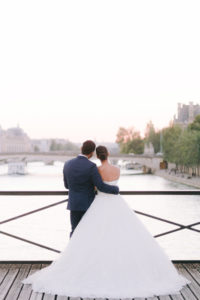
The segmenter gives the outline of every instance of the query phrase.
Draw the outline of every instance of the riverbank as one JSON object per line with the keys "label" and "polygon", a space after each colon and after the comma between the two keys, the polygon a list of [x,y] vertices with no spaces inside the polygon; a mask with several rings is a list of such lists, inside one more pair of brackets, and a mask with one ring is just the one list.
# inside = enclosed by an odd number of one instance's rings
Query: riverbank
{"label": "riverbank", "polygon": [[185,173],[181,174],[180,173],[176,174],[169,174],[170,171],[168,170],[159,170],[155,172],[154,175],[159,176],[171,181],[179,183],[188,185],[193,187],[198,188],[200,189],[200,177],[192,177],[189,175]]}

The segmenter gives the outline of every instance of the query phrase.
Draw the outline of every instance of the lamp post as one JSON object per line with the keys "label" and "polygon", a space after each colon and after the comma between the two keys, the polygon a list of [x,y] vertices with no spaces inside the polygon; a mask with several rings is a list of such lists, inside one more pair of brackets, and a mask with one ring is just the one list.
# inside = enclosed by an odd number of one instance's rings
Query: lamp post
{"label": "lamp post", "polygon": [[163,138],[163,134],[161,129],[160,134],[160,153],[163,153],[163,144],[162,146]]}

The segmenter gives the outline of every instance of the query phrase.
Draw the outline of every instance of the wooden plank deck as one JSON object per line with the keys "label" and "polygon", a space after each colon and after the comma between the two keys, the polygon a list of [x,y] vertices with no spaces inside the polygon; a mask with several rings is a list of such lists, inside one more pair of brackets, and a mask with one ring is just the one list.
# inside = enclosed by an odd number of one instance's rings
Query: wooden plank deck
{"label": "wooden plank deck", "polygon": [[[40,293],[36,293],[32,291],[30,286],[21,284],[21,280],[37,270],[46,266],[38,263],[33,264],[29,263],[17,264],[6,264],[0,263],[0,300],[80,300],[80,299],[64,297],[53,295],[49,295]],[[200,300],[200,263],[180,263],[175,265],[179,272],[189,279],[191,282],[191,284],[183,288],[180,295],[172,295],[156,297],[144,299],[145,298],[134,298],[134,300]]]}

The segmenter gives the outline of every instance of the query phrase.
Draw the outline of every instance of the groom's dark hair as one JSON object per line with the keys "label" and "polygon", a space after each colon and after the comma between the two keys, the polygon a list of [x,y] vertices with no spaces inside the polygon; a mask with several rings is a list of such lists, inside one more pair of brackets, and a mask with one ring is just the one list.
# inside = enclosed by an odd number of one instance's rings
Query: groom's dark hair
{"label": "groom's dark hair", "polygon": [[88,140],[84,142],[81,149],[82,153],[82,154],[87,155],[88,155],[95,151],[96,146],[94,142],[90,140]]}

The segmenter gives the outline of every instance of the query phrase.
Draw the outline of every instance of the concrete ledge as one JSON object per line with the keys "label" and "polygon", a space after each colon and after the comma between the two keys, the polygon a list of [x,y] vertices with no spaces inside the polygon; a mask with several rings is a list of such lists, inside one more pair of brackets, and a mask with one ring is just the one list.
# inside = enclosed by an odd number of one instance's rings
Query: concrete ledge
{"label": "concrete ledge", "polygon": [[[182,177],[181,177],[177,175],[172,175],[168,173],[168,170],[159,170],[154,173],[154,175],[159,176],[171,181],[183,184],[194,187],[200,189],[200,177],[193,178],[189,179]],[[190,176],[187,174],[182,174],[185,176]]]}

